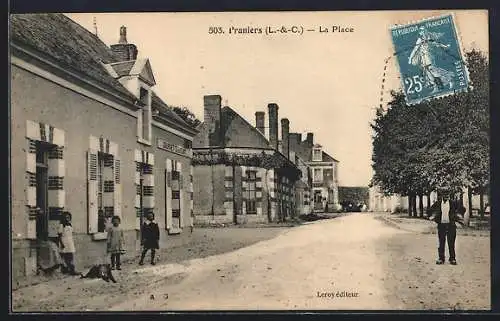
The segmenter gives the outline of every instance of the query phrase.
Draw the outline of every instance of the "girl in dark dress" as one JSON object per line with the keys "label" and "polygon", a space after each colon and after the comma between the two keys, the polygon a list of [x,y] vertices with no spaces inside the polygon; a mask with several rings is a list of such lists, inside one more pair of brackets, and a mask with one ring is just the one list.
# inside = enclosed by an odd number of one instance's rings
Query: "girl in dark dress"
{"label": "girl in dark dress", "polygon": [[158,224],[154,220],[154,213],[148,213],[146,217],[148,219],[143,223],[141,237],[142,238],[141,243],[143,247],[141,258],[139,264],[142,265],[144,264],[144,259],[148,250],[152,251],[151,252],[151,264],[155,266],[155,255],[156,249],[159,249],[159,231]]}

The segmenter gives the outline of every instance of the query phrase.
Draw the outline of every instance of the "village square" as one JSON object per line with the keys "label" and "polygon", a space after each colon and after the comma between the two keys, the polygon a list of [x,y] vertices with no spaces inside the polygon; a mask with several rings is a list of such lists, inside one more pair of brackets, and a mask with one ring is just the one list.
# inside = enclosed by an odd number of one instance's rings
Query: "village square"
{"label": "village square", "polygon": [[[172,106],[168,97],[157,91],[159,75],[165,71],[149,58],[151,47],[140,47],[130,35],[149,32],[122,24],[112,31],[116,41],[106,44],[99,35],[62,13],[10,15],[10,65],[11,276],[12,312],[246,310],[486,310],[490,308],[490,235],[489,158],[487,130],[473,122],[487,120],[481,85],[477,80],[469,102],[467,94],[445,97],[446,106],[475,106],[461,130],[470,140],[455,142],[456,133],[443,136],[450,146],[428,141],[453,125],[419,126],[415,119],[429,120],[417,112],[436,107],[423,103],[409,112],[402,94],[393,93],[384,106],[375,101],[371,128],[376,132],[365,160],[375,174],[363,184],[343,184],[339,176],[356,175],[356,164],[339,156],[328,147],[354,136],[361,129],[347,125],[342,138],[327,133],[331,128],[311,123],[306,130],[298,123],[316,111],[308,105],[299,117],[288,116],[294,107],[280,102],[280,97],[260,97],[267,102],[251,108],[226,101],[224,90],[207,92],[195,98],[200,107],[199,119],[189,107]],[[438,258],[438,229],[433,214],[444,196],[459,204],[460,223],[456,227],[456,257]],[[465,58],[472,78],[481,80],[487,67],[487,59],[481,51],[468,50]],[[333,33],[351,34],[354,38],[363,32],[363,27],[345,22],[332,27]],[[112,279],[88,272],[96,266],[112,274]],[[432,119],[458,119],[451,108],[440,109],[449,113]],[[353,92],[336,92],[340,95],[361,96]],[[446,148],[453,149],[455,157],[450,160]],[[436,168],[450,169],[436,174]]]}

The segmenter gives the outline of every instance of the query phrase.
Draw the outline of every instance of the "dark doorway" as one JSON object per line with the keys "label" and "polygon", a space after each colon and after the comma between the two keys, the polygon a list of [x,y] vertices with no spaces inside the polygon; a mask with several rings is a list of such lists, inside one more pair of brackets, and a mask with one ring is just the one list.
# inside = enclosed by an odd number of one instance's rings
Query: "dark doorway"
{"label": "dark doorway", "polygon": [[323,210],[322,194],[320,190],[316,190],[315,192],[314,190],[314,209],[317,210]]}

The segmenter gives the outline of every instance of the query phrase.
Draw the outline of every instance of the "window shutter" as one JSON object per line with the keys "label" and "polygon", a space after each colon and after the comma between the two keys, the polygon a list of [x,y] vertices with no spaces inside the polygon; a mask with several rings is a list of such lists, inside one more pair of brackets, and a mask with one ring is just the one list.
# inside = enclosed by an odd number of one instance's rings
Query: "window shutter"
{"label": "window shutter", "polygon": [[185,214],[184,211],[184,198],[183,183],[182,164],[181,162],[178,163],[179,179],[179,207],[180,211],[179,218],[179,226],[181,229],[184,225],[183,224],[183,219]]}
{"label": "window shutter", "polygon": [[98,154],[96,150],[90,149],[87,154],[87,184],[88,213],[88,233],[91,234],[97,233],[98,229],[98,177],[97,179]]}
{"label": "window shutter", "polygon": [[121,184],[121,164],[120,159],[116,156],[115,155],[114,162],[114,180],[115,184],[114,189],[114,215],[120,216],[121,218],[122,214],[122,205]]}
{"label": "window shutter", "polygon": [[166,159],[166,193],[165,197],[166,203],[166,213],[165,220],[166,218],[166,223],[165,225],[168,230],[172,227],[172,188],[171,190],[172,184],[172,162],[170,159]]}

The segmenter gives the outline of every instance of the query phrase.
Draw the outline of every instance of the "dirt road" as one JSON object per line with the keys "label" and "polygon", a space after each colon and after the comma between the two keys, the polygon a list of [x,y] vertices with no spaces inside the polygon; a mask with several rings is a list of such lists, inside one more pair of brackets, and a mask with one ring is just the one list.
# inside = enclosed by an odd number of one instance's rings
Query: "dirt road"
{"label": "dirt road", "polygon": [[[106,284],[99,280],[78,281],[81,289],[73,293],[82,293],[79,297],[64,297],[65,306],[57,310],[245,310],[291,310],[442,309],[490,309],[490,280],[489,237],[472,237],[462,236],[457,239],[458,266],[447,265],[435,266],[437,236],[398,229],[374,218],[379,214],[360,213],[329,220],[324,220],[289,229],[275,237],[232,252],[173,264],[146,267],[132,271],[119,284]],[[91,293],[98,283],[100,291]],[[125,282],[133,282],[134,286],[126,286]]]}

